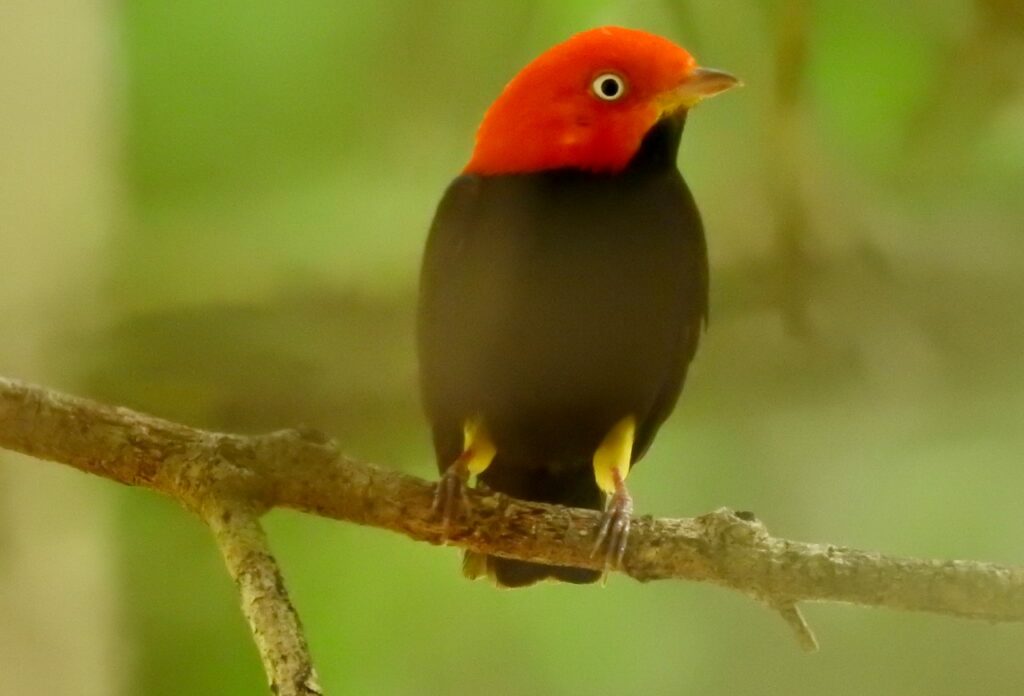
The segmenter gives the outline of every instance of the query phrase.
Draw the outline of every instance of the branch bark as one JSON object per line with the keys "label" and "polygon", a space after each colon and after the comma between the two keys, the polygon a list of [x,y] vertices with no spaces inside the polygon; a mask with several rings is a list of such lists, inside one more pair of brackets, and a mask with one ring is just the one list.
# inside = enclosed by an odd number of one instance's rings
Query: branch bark
{"label": "branch bark", "polygon": [[259,510],[246,501],[228,500],[211,500],[204,508],[204,518],[211,529],[224,557],[229,572],[239,589],[243,613],[249,624],[273,694],[281,696],[321,696],[322,692],[299,619],[288,597],[278,565],[268,546],[266,536],[259,522]]}
{"label": "branch bark", "polygon": [[[340,455],[335,444],[318,433],[288,430],[253,437],[209,432],[0,377],[0,447],[65,464],[129,485],[146,487],[170,495],[201,515],[213,528],[239,587],[268,675],[295,674],[311,678],[309,690],[288,693],[318,693],[298,619],[288,600],[256,519],[268,507],[283,507],[331,518],[393,530],[420,541],[439,543],[442,529],[431,512],[433,483]],[[831,601],[996,621],[1024,621],[1024,568],[981,562],[916,559],[774,537],[752,514],[723,509],[692,519],[635,518],[622,571],[638,580],[683,579],[710,582],[744,593],[779,611],[806,648],[814,648],[814,639],[795,606],[800,601]],[[602,560],[591,557],[592,538],[600,513],[517,500],[490,491],[469,490],[467,512],[448,529],[448,543],[484,553],[552,564],[599,568]],[[230,524],[219,515],[225,505],[241,505],[246,515]],[[309,666],[308,670],[280,665],[288,661]],[[262,614],[258,607],[264,603],[273,608]]]}

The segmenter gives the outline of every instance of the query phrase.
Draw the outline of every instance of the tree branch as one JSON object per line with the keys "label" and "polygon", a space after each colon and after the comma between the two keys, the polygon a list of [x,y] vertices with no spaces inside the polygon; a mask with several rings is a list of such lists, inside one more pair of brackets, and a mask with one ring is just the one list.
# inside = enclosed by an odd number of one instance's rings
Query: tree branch
{"label": "tree branch", "polygon": [[258,518],[260,511],[245,501],[212,501],[205,506],[204,517],[213,532],[229,571],[239,589],[243,613],[249,624],[269,681],[272,693],[282,696],[322,696],[321,690],[299,619],[288,597],[280,570],[267,544],[266,537]]}
{"label": "tree branch", "polygon": [[[255,518],[264,508],[281,507],[396,531],[417,540],[439,543],[441,528],[431,512],[433,485],[423,480],[339,455],[336,445],[317,433],[289,430],[253,437],[207,432],[131,411],[0,378],[0,447],[59,462],[129,485],[148,487],[174,497],[207,519],[221,542],[230,570],[237,580],[268,674],[306,674],[316,694],[314,672],[271,664],[288,654],[262,644],[276,634],[289,636],[303,656],[306,647]],[[776,538],[751,514],[722,509],[696,518],[669,519],[635,518],[622,571],[638,580],[683,579],[711,582],[744,593],[779,611],[805,647],[813,648],[815,639],[795,607],[799,601],[835,601],[996,621],[1024,621],[1024,568],[969,561],[922,560]],[[600,569],[601,561],[590,554],[599,512],[519,501],[497,493],[469,490],[467,514],[449,528],[449,543],[479,552],[551,564]],[[248,511],[236,527],[211,511],[232,501],[244,501]],[[266,603],[277,607],[261,615],[251,605],[262,601],[267,582],[279,590]],[[262,569],[251,573],[239,558],[262,562]]]}

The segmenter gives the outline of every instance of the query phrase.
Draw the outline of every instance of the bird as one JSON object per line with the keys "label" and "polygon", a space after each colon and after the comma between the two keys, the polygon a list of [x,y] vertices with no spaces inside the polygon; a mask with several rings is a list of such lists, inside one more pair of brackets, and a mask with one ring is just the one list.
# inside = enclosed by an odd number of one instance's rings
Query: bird
{"label": "bird", "polygon": [[[580,32],[542,53],[512,78],[484,114],[468,164],[448,186],[436,210],[423,253],[417,313],[417,349],[420,389],[440,474],[433,509],[442,518],[445,536],[471,478],[490,489],[519,499],[602,510],[593,548],[605,556],[605,569],[623,562],[634,504],[624,481],[676,404],[708,316],[709,272],[702,218],[675,162],[688,112],[701,101],[740,84],[732,74],[699,66],[688,51],[666,38],[640,30],[609,26]],[[465,551],[462,571],[469,577],[489,576],[499,587],[524,587],[546,579],[581,584],[600,579],[602,570],[547,565]]]}

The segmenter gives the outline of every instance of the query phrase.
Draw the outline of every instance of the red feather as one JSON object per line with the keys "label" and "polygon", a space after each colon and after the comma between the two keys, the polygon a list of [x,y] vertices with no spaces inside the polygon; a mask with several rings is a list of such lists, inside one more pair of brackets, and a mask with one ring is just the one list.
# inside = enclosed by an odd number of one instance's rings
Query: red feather
{"label": "red feather", "polygon": [[[605,27],[580,33],[540,55],[511,80],[487,112],[478,131],[473,156],[463,172],[486,175],[533,172],[564,168],[572,168],[594,172],[613,172],[623,170],[639,148],[644,136],[663,114],[657,98],[683,81],[697,67],[694,59],[687,51],[663,37],[636,30],[613,27]],[[614,73],[625,81],[626,93],[616,101],[599,100],[590,87],[595,78],[605,73]]]}

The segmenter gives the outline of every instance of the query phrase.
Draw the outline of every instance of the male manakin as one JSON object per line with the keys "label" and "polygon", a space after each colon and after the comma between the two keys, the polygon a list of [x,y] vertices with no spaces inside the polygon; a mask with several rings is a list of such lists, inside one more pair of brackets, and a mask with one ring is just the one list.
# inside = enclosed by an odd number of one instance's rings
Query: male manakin
{"label": "male manakin", "polygon": [[[447,189],[434,218],[423,259],[418,314],[418,349],[423,399],[442,476],[435,505],[446,525],[458,508],[462,488],[472,473],[490,488],[521,499],[605,510],[594,544],[612,564],[622,561],[633,507],[624,480],[676,403],[708,313],[708,265],[702,222],[692,197],[675,163],[686,115],[699,101],[739,84],[729,73],[698,67],[690,54],[664,37],[608,26],[580,33],[539,56],[510,81],[483,118],[469,164]],[[599,578],[599,571],[545,565],[467,553],[463,568],[470,577],[486,573],[504,587],[524,586],[545,578],[585,584]]]}

